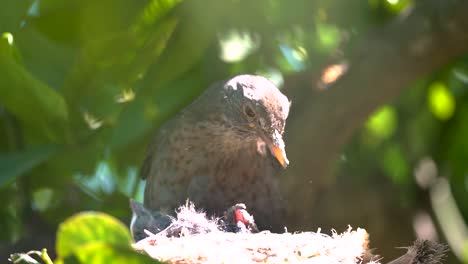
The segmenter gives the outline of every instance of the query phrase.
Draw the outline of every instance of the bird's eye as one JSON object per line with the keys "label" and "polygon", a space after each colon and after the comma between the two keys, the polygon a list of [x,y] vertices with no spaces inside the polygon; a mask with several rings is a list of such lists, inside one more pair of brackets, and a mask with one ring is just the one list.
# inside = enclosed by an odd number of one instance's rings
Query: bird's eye
{"label": "bird's eye", "polygon": [[255,112],[252,108],[251,106],[247,105],[244,108],[244,112],[247,117],[253,119],[251,118],[255,118],[256,117],[256,113]]}

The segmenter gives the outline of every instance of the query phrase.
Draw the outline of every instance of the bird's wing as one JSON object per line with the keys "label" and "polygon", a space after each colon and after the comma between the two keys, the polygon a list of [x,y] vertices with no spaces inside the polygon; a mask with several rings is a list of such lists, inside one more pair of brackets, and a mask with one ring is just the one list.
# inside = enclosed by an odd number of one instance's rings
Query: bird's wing
{"label": "bird's wing", "polygon": [[228,200],[225,194],[221,189],[214,186],[213,177],[207,176],[192,176],[188,185],[186,194],[188,199],[194,203],[198,207],[210,213],[215,213],[219,214],[224,212],[218,210],[222,209],[222,210],[226,209],[229,204]]}
{"label": "bird's wing", "polygon": [[153,159],[154,148],[151,144],[150,146],[147,150],[143,163],[140,169],[140,176],[142,179],[146,179],[150,173],[152,161]]}
{"label": "bird's wing", "polygon": [[162,150],[167,149],[168,139],[168,132],[171,128],[173,126],[170,121],[161,126],[158,131],[153,137],[152,140],[148,146],[143,163],[140,169],[140,175],[142,179],[148,179],[150,174],[153,166],[157,166],[158,161],[156,160],[157,156],[157,152]]}

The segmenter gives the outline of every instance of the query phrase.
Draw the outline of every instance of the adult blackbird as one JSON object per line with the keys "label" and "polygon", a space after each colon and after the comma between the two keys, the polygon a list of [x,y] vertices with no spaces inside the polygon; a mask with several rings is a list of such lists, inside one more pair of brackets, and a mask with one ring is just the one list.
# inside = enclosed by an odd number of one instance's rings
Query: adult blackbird
{"label": "adult blackbird", "polygon": [[216,83],[210,87],[198,98],[173,118],[161,126],[148,150],[141,170],[142,176],[146,181],[144,204],[149,210],[172,212],[188,199],[194,202],[197,207],[204,209],[207,213],[219,216],[223,214],[224,210],[233,204],[244,203],[253,215],[260,230],[266,229],[277,232],[284,230],[284,222],[286,210],[276,177],[280,170],[287,167],[288,161],[282,136],[289,111],[290,103],[277,87],[264,77],[251,75],[240,75],[226,81]]}

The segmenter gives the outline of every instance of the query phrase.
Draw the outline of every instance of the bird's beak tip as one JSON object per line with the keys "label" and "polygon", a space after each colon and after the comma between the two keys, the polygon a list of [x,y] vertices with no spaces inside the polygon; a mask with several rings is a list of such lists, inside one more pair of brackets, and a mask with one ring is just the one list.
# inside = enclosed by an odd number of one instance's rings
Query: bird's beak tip
{"label": "bird's beak tip", "polygon": [[272,153],[272,154],[284,169],[285,168],[289,165],[289,160],[288,160],[284,149],[272,144],[269,145],[271,146],[269,146]]}

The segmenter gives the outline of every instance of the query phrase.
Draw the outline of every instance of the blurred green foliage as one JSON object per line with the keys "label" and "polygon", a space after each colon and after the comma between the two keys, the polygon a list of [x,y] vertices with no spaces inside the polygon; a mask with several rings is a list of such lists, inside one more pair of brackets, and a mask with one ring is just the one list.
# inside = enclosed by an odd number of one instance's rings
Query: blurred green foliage
{"label": "blurred green foliage", "polygon": [[[106,0],[102,1],[82,0],[34,0],[24,1],[8,0],[0,3],[0,197],[3,202],[0,212],[0,242],[9,244],[24,238],[30,227],[29,217],[36,213],[50,226],[55,227],[69,215],[82,210],[100,210],[125,220],[129,220],[128,197],[141,197],[142,189],[137,172],[150,136],[155,128],[189,102],[212,82],[239,73],[261,73],[281,85],[284,78],[298,72],[319,67],[330,57],[345,55],[369,29],[389,21],[410,4],[409,0],[330,1],[306,0],[285,1],[273,0],[207,0],[193,1],[171,0]],[[430,76],[425,76],[396,101],[377,110],[343,152],[346,157],[340,169],[367,179],[379,172],[406,190],[415,190],[412,171],[421,157],[430,156],[437,161],[443,174],[449,176],[462,214],[468,220],[468,92],[468,58],[461,59]],[[60,239],[69,222],[65,222],[59,232],[58,254],[64,258],[67,254]],[[98,243],[84,247],[97,247],[107,254],[115,254],[115,248]],[[92,256],[85,250],[73,255],[79,260]],[[410,194],[402,194],[408,200],[415,198]]]}
{"label": "blurred green foliage", "polygon": [[[64,263],[133,263],[160,263],[133,250],[130,245],[133,241],[129,231],[120,221],[106,214],[94,212],[84,212],[75,215],[67,219],[61,223],[57,232],[56,245],[57,259],[53,262],[57,264]],[[11,256],[15,263],[38,263],[30,258],[37,254],[41,260],[48,264],[52,262],[46,251],[40,252],[18,253]]]}

